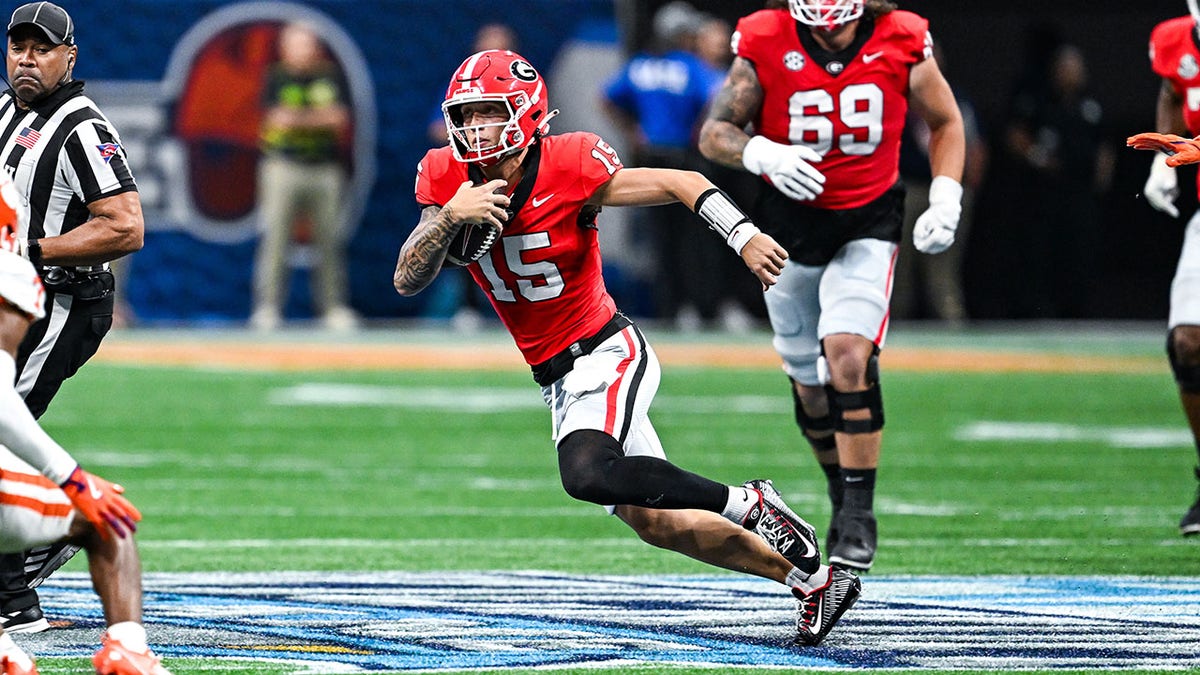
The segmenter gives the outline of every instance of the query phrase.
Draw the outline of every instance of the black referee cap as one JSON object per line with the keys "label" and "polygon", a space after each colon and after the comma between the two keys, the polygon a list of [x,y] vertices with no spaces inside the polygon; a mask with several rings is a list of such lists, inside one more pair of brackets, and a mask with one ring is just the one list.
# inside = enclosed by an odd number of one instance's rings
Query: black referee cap
{"label": "black referee cap", "polygon": [[35,26],[45,33],[50,42],[58,44],[74,45],[74,24],[68,13],[62,8],[50,2],[31,2],[17,8],[13,13],[8,26],[7,31],[10,35],[13,29],[21,25],[30,24]]}

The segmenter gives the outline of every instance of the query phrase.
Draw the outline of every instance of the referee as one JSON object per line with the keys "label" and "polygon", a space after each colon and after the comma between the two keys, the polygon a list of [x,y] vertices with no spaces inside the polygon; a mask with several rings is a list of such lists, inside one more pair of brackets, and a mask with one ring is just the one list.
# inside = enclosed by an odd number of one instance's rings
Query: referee
{"label": "referee", "polygon": [[[108,262],[142,248],[144,225],[138,192],[119,135],[94,102],[84,95],[84,82],[72,79],[78,53],[73,20],[64,9],[50,2],[32,2],[15,9],[8,26],[7,74],[10,88],[0,95],[0,159],[29,209],[29,222],[22,233],[30,261],[40,271],[47,293],[45,318],[32,326],[18,351],[16,388],[35,417],[41,417],[62,383],[95,353],[112,324],[114,280]],[[27,566],[24,554],[0,556],[0,623],[6,632],[36,632],[48,628],[33,587],[71,556],[73,549],[30,552]]]}

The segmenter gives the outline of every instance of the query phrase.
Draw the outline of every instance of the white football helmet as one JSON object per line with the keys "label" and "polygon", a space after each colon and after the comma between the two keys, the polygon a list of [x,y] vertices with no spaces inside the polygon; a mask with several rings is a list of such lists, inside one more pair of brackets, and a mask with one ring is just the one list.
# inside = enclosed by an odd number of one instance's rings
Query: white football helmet
{"label": "white football helmet", "polygon": [[1197,26],[1197,33],[1200,34],[1200,7],[1198,7],[1196,0],[1187,0],[1188,9]]}
{"label": "white football helmet", "polygon": [[862,16],[864,9],[864,0],[789,0],[789,9],[793,18],[802,24],[819,27],[831,30],[843,24],[856,20]]}

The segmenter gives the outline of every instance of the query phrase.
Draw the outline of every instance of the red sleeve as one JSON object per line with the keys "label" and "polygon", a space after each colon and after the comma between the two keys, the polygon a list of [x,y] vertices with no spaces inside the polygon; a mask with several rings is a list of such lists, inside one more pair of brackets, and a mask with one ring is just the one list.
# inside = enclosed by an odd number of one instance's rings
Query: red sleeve
{"label": "red sleeve", "polygon": [[1152,71],[1161,77],[1172,81],[1178,87],[1182,77],[1195,78],[1197,64],[1194,56],[1189,60],[1185,59],[1189,50],[1191,31],[1194,23],[1190,16],[1172,19],[1158,24],[1152,31],[1150,41],[1150,55]]}
{"label": "red sleeve", "polygon": [[616,172],[622,169],[623,165],[614,149],[599,136],[589,132],[582,132],[578,134],[580,170],[580,182],[585,198],[590,198],[598,189],[609,181]]}
{"label": "red sleeve", "polygon": [[453,158],[452,152],[448,147],[429,150],[418,165],[416,178],[415,193],[417,203],[423,206],[434,205],[440,206],[449,201],[466,178],[465,166]]}
{"label": "red sleeve", "polygon": [[928,20],[914,13],[901,10],[895,10],[882,16],[880,21],[887,21],[891,23],[893,31],[901,48],[907,56],[918,63],[932,57],[932,38],[929,28]]}
{"label": "red sleeve", "polygon": [[775,34],[775,28],[780,20],[779,14],[786,14],[788,21],[792,20],[790,14],[783,10],[761,10],[738,20],[731,44],[733,53],[754,63],[760,63],[765,55],[764,49],[771,47],[770,35]]}

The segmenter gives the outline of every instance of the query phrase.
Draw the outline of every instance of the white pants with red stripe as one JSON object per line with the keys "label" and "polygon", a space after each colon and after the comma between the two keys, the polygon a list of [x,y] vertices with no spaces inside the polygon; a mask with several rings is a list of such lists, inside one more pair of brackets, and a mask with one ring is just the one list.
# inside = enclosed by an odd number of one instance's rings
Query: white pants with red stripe
{"label": "white pants with red stripe", "polygon": [[0,445],[0,552],[6,553],[17,552],[58,541],[67,535],[72,521],[74,512],[71,502],[63,491],[39,472],[4,447]]}
{"label": "white pants with red stripe", "polygon": [[883,347],[888,327],[889,305],[898,247],[895,243],[874,239],[859,239],[848,243],[840,249],[834,259],[824,266],[810,266],[788,262],[776,283],[763,294],[774,334],[773,345],[784,361],[783,369],[793,380],[808,386],[821,385],[817,368],[821,340],[830,334],[845,333],[860,335]]}
{"label": "white pants with red stripe", "polygon": [[665,458],[663,447],[648,417],[648,411],[661,380],[661,368],[656,355],[636,325],[631,325],[602,343],[590,354],[578,358],[568,375],[542,389],[543,396],[552,413],[552,438],[556,444],[573,432],[584,429],[600,431],[618,439],[626,456],[649,456]]}
{"label": "white pants with red stripe", "polygon": [[1200,210],[1190,220],[1186,229],[1184,241],[1176,272],[1172,281],[1168,329],[1181,325],[1200,325]]}

